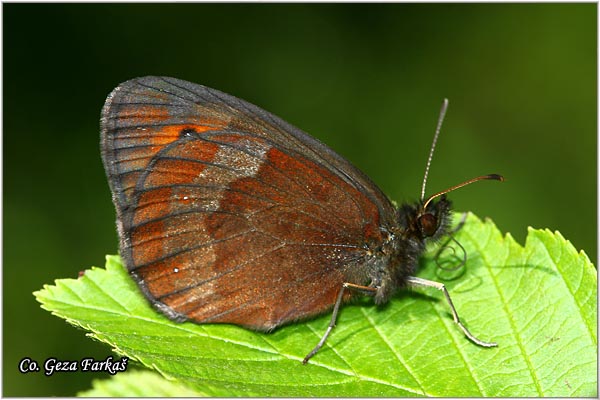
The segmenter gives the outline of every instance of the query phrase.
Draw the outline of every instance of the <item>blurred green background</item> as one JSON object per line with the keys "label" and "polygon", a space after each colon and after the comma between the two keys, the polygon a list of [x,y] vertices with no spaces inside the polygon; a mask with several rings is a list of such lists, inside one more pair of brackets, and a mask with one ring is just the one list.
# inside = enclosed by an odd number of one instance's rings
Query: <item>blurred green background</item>
{"label": "blurred green background", "polygon": [[21,358],[78,360],[84,357],[107,358],[110,349],[86,338],[83,333],[41,309],[31,293],[57,278],[76,277],[81,269],[104,265],[104,255],[117,253],[114,212],[99,153],[98,116],[107,94],[124,79],[151,74],[168,75],[217,88],[261,106],[315,136],[362,168],[391,198],[400,201],[417,199],[441,100],[448,96],[450,107],[431,169],[427,193],[438,191],[476,175],[494,172],[506,175],[506,183],[485,182],[451,193],[457,209],[493,218],[501,230],[524,242],[527,226],[557,230],[596,261],[597,253],[597,97],[596,4],[260,4],[52,5],[4,3],[3,7],[4,57],[4,98],[3,389],[3,396],[68,396],[89,388],[91,379],[108,375],[98,374],[21,375],[16,368]]}

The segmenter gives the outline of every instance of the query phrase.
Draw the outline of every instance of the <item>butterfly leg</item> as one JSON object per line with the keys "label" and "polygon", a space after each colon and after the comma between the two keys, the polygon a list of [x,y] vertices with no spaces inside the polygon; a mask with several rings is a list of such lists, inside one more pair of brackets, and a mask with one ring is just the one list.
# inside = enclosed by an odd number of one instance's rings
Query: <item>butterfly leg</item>
{"label": "butterfly leg", "polygon": [[349,289],[366,293],[373,295],[378,289],[372,287],[353,284],[346,282],[343,283],[334,306],[331,319],[328,327],[325,333],[319,342],[311,352],[303,359],[302,363],[305,364],[320,350],[326,341],[332,330],[336,326],[337,315],[341,306],[344,292],[347,289]]}
{"label": "butterfly leg", "polygon": [[454,321],[468,338],[473,342],[478,345],[484,347],[495,347],[498,345],[494,342],[485,342],[477,338],[469,332],[467,328],[461,323],[460,319],[449,294],[444,284],[434,281],[432,281],[421,278],[409,276],[406,281],[409,285],[421,287],[430,287],[435,288],[442,291],[450,307],[453,317]]}

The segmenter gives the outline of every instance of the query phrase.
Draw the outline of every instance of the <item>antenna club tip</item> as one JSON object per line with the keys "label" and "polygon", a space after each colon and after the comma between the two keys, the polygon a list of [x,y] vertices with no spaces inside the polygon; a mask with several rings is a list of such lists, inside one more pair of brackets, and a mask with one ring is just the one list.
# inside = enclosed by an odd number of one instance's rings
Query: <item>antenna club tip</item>
{"label": "antenna club tip", "polygon": [[488,179],[500,181],[502,182],[506,180],[505,179],[502,175],[496,174],[489,174],[488,177]]}

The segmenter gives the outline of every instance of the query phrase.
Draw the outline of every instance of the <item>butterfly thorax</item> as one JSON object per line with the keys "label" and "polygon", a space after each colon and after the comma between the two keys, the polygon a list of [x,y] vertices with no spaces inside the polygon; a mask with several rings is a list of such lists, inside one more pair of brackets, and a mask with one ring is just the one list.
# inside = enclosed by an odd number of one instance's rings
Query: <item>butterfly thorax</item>
{"label": "butterfly thorax", "polygon": [[397,212],[396,225],[384,230],[387,237],[380,247],[379,254],[370,269],[370,286],[376,288],[375,301],[379,305],[388,302],[395,291],[405,286],[406,278],[415,274],[419,259],[422,255],[428,242],[437,240],[447,234],[450,220],[450,201],[443,197],[437,202],[430,202],[423,211],[423,203],[405,204],[398,208]]}

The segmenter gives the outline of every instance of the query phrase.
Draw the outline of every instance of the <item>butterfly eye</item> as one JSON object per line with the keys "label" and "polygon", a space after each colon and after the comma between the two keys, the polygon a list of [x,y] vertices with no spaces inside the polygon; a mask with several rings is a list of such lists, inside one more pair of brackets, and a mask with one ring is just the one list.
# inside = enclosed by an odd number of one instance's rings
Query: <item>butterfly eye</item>
{"label": "butterfly eye", "polygon": [[433,215],[428,213],[421,215],[418,219],[418,224],[422,233],[426,237],[430,237],[434,235],[437,229],[437,218]]}

